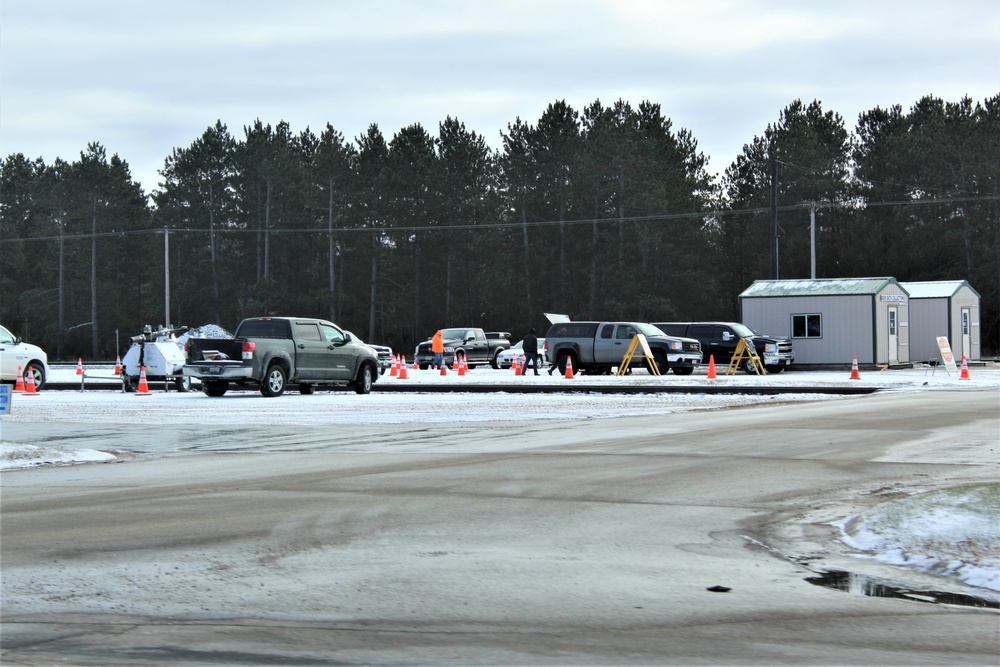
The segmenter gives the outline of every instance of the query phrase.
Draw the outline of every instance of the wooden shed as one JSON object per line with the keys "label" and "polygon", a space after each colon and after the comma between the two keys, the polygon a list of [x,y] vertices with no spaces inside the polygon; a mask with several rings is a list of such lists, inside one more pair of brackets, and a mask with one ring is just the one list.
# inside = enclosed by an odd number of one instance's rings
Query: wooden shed
{"label": "wooden shed", "polygon": [[928,362],[940,359],[937,337],[944,336],[948,338],[951,349],[958,360],[964,356],[971,361],[981,360],[980,335],[980,294],[964,280],[947,281],[906,282],[900,283],[910,295],[910,357],[912,361]]}
{"label": "wooden shed", "polygon": [[910,363],[908,321],[909,294],[894,278],[889,277],[785,280],[757,280],[739,296],[742,322],[757,332],[792,338],[794,344],[796,364],[850,364],[856,355],[859,364],[874,365],[894,365]]}

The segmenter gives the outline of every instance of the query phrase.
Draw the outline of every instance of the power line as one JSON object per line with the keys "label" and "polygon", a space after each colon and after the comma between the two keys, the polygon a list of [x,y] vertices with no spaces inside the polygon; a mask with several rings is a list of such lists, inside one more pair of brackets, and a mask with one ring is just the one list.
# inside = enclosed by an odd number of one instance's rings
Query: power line
{"label": "power line", "polygon": [[[339,227],[333,229],[333,233],[443,232],[475,229],[536,228],[562,225],[569,226],[601,224],[677,222],[698,219],[705,220],[744,215],[757,215],[771,212],[771,207],[757,207],[742,209],[714,209],[698,212],[565,220],[552,220],[521,222],[501,222],[465,223],[442,225],[383,225]],[[776,207],[778,212],[802,211],[814,208],[825,209],[862,210],[875,207],[929,205],[1000,201],[999,196],[979,196],[929,199],[870,202],[804,202]],[[72,234],[4,239],[0,239],[0,245],[25,242],[154,235],[164,233],[164,227],[143,229]],[[221,234],[325,234],[331,232],[327,226],[300,228],[285,228],[217,227],[213,232]],[[165,228],[172,234],[208,234],[211,230],[204,228]]]}

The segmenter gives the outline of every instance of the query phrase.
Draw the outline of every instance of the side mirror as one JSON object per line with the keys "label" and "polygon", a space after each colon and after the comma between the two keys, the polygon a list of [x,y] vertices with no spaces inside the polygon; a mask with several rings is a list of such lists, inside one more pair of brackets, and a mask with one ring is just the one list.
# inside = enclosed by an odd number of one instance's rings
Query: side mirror
{"label": "side mirror", "polygon": [[731,340],[732,336],[729,331],[724,331],[722,335],[723,341],[727,342]]}

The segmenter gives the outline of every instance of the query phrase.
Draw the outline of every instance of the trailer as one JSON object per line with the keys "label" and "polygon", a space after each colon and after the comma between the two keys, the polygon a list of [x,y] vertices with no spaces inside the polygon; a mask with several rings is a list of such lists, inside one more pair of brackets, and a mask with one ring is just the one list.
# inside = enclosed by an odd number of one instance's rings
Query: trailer
{"label": "trailer", "polygon": [[129,393],[135,392],[138,387],[143,367],[147,382],[173,383],[178,392],[188,392],[191,388],[191,378],[183,374],[183,367],[186,362],[186,354],[182,343],[178,341],[177,336],[185,334],[189,328],[185,326],[170,328],[159,327],[155,332],[150,325],[146,325],[142,333],[130,338],[132,345],[123,358],[121,378],[123,391]]}

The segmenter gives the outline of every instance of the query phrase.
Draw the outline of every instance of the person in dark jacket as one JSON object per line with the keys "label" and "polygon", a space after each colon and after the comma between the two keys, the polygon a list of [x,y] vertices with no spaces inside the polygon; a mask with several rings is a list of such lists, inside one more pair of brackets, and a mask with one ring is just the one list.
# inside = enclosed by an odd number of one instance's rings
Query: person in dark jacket
{"label": "person in dark jacket", "polygon": [[523,372],[525,375],[530,364],[535,376],[539,375],[538,368],[538,341],[534,327],[530,328],[528,333],[524,338],[522,344],[522,350],[525,355],[525,367]]}

